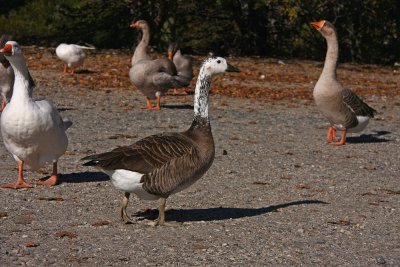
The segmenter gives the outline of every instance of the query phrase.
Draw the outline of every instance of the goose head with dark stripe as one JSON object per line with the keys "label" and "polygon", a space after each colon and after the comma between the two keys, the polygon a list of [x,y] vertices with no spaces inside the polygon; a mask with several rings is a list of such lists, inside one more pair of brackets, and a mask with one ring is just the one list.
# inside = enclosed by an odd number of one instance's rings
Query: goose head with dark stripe
{"label": "goose head with dark stripe", "polygon": [[159,217],[150,225],[165,225],[165,204],[168,197],[187,188],[201,178],[210,167],[214,159],[214,141],[212,136],[208,112],[209,93],[213,75],[225,72],[238,72],[238,69],[228,64],[224,58],[218,57],[213,57],[205,60],[201,67],[196,85],[194,101],[194,116],[192,124],[187,131],[156,134],[142,139],[131,145],[117,148],[109,152],[89,156],[82,159],[88,161],[82,165],[98,167],[109,175],[114,186],[118,189],[123,191],[124,195],[119,210],[122,221],[132,221],[126,210],[130,194],[134,192],[140,199],[151,200],[160,200],[159,211]]}
{"label": "goose head with dark stripe", "polygon": [[[339,53],[339,49],[337,33],[334,25],[326,20],[310,23],[326,39],[327,45],[327,49],[324,66],[321,74],[313,90],[313,96],[317,106],[323,114],[329,120],[330,125],[326,139],[333,145],[344,145],[346,140],[346,134],[349,132],[361,132],[367,125],[370,118],[374,117],[375,110],[369,106],[359,97],[355,93],[349,89],[344,87],[337,79],[336,72]],[[337,129],[343,132],[340,141],[335,141]]]}

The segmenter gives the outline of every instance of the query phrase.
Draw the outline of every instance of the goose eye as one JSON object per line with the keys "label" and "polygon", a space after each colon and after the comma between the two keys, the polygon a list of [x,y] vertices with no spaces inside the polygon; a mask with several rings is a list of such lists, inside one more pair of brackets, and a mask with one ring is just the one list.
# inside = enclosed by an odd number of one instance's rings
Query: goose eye
{"label": "goose eye", "polygon": [[220,64],[221,62],[221,60],[217,60],[217,63]]}

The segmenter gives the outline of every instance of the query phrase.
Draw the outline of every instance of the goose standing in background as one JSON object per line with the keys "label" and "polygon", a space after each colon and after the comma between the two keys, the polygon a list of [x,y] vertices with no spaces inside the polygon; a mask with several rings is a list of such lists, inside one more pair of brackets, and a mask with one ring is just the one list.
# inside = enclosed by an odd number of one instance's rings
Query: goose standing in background
{"label": "goose standing in background", "polygon": [[[162,58],[153,60],[148,56],[146,51],[149,41],[150,36],[148,23],[143,20],[139,20],[139,21],[131,23],[130,27],[142,29],[142,38],[135,50],[132,60],[132,66],[129,72],[129,77],[131,81],[146,97],[146,104],[145,109],[152,109],[161,110],[161,95],[168,91],[171,88],[180,88],[188,84],[184,82],[184,77],[180,77],[173,62],[167,59]],[[156,100],[156,106],[153,107],[152,100]]]}
{"label": "goose standing in background", "polygon": [[94,47],[90,47],[73,44],[68,44],[62,43],[56,47],[56,54],[64,63],[64,69],[63,74],[74,74],[74,69],[82,65],[86,56],[84,52],[85,49],[95,49]]}
{"label": "goose standing in background", "polygon": [[[0,53],[0,90],[2,98],[2,103],[0,108],[0,112],[2,112],[7,104],[10,100],[13,92],[14,76],[14,71],[9,62],[6,58],[3,53]],[[0,48],[4,47],[7,42],[12,40],[12,36],[8,35],[3,35],[0,39]],[[35,84],[28,70],[29,90],[29,95],[32,96],[33,91]]]}
{"label": "goose standing in background", "polygon": [[[182,55],[182,54],[177,43],[171,43],[168,48],[168,59],[172,61],[176,67],[178,75],[181,79],[182,84],[186,84],[185,87],[189,85],[194,76],[193,71],[193,67],[192,58],[186,55]],[[173,94],[178,94],[178,92],[177,88],[174,88]],[[184,88],[182,92],[182,93],[187,94],[186,90]]]}
{"label": "goose standing in background", "polygon": [[[361,132],[367,125],[370,118],[373,118],[376,111],[368,105],[350,89],[343,87],[341,83],[337,80],[336,73],[339,50],[337,34],[336,30],[333,24],[325,20],[317,22],[312,22],[311,25],[320,32],[327,42],[327,50],[325,62],[322,73],[313,90],[313,96],[318,108],[329,121],[331,125],[329,128],[326,140],[331,142],[332,145],[344,145],[346,141],[346,133]],[[342,131],[342,135],[340,141],[335,142],[336,134],[336,130]]]}
{"label": "goose standing in background", "polygon": [[208,100],[212,77],[216,74],[226,72],[235,72],[240,71],[228,64],[224,58],[214,57],[205,60],[201,68],[195,89],[194,106],[194,116],[191,127],[186,132],[175,132],[152,135],[138,141],[132,145],[117,148],[109,152],[89,156],[82,159],[87,161],[83,166],[96,166],[109,175],[114,186],[124,192],[119,211],[123,221],[132,221],[126,211],[130,194],[134,193],[140,198],[146,200],[160,200],[158,219],[151,225],[163,225],[165,221],[165,208],[166,200],[170,195],[180,192],[194,183],[210,168],[214,158],[215,150],[208,112]]}
{"label": "goose standing in background", "polygon": [[[12,89],[14,82],[14,73],[13,69],[8,61],[5,57],[3,53],[0,53],[0,91],[2,98],[2,103],[0,108],[0,112],[2,112],[6,105],[9,101],[11,98],[12,93]],[[1,39],[0,40],[0,47],[4,47],[4,46],[6,42],[11,40],[11,36],[7,35],[2,35]]]}
{"label": "goose standing in background", "polygon": [[8,41],[0,51],[10,63],[15,73],[15,80],[11,100],[3,111],[1,118],[1,131],[5,147],[12,153],[14,158],[18,161],[18,177],[17,182],[0,186],[2,188],[31,188],[32,186],[23,179],[23,169],[24,165],[29,166],[31,170],[36,170],[42,167],[47,163],[53,163],[52,175],[46,180],[37,182],[37,184],[50,185],[56,185],[58,176],[57,169],[57,162],[59,157],[63,155],[66,150],[68,142],[67,136],[65,131],[73,123],[68,120],[63,120],[60,116],[57,109],[50,103],[45,100],[36,101],[31,98],[29,91],[29,73],[20,45],[14,41]]}

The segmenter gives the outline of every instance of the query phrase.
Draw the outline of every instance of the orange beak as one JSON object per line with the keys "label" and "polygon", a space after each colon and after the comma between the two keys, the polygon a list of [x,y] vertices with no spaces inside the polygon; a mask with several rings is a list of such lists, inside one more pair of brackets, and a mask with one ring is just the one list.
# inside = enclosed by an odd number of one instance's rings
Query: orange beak
{"label": "orange beak", "polygon": [[168,51],[168,58],[171,62],[173,58],[173,55],[171,51]]}
{"label": "orange beak", "polygon": [[324,26],[325,22],[326,21],[322,20],[318,22],[311,22],[311,25],[317,30],[319,30]]}
{"label": "orange beak", "polygon": [[0,48],[0,53],[4,53],[6,55],[12,55],[12,44],[5,44],[5,45],[1,50]]}
{"label": "orange beak", "polygon": [[137,22],[132,22],[130,25],[130,27],[135,27],[133,28],[138,27],[139,27],[139,23]]}

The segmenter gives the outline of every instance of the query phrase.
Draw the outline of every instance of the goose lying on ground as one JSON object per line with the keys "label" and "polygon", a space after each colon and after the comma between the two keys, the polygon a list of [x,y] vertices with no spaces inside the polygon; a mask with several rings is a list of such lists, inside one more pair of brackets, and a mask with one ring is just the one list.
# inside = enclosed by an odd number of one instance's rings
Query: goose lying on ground
{"label": "goose lying on ground", "polygon": [[201,67],[195,90],[194,107],[194,118],[191,126],[186,132],[179,132],[165,133],[149,136],[136,142],[132,145],[117,148],[109,152],[89,156],[82,159],[87,161],[83,166],[96,166],[109,175],[114,186],[125,192],[120,207],[120,215],[123,221],[132,221],[126,211],[130,193],[134,193],[140,198],[146,200],[160,200],[159,215],[153,225],[162,225],[166,222],[164,215],[166,200],[170,195],[180,192],[194,183],[210,168],[214,158],[214,143],[208,113],[208,99],[212,77],[216,74],[225,72],[240,71],[227,63],[224,58],[214,57],[206,60]]}
{"label": "goose lying on ground", "polygon": [[[188,84],[185,86],[188,86],[193,78],[194,76],[193,71],[193,67],[192,58],[186,55],[182,55],[182,54],[177,43],[171,43],[168,48],[168,59],[172,61],[176,67],[178,75],[181,79],[182,84]],[[177,88],[174,88],[174,94],[179,94]],[[187,95],[187,93],[184,88],[182,92],[182,93]]]}
{"label": "goose lying on ground", "polygon": [[[12,95],[13,90],[14,78],[14,72],[9,62],[5,57],[3,53],[0,53],[0,90],[2,98],[2,103],[0,108],[0,112],[2,112],[7,104],[10,100]],[[29,88],[29,95],[32,96],[32,93],[35,86],[33,79],[28,70]],[[7,41],[11,41],[12,37],[9,35],[3,35],[0,39],[0,48],[4,47]]]}
{"label": "goose lying on ground", "polygon": [[315,86],[313,92],[314,99],[319,109],[329,121],[331,125],[326,138],[327,141],[334,141],[336,137],[336,130],[342,131],[342,135],[340,141],[336,142],[331,142],[332,145],[344,145],[346,141],[346,133],[361,132],[367,125],[370,118],[373,118],[376,111],[364,102],[351,90],[342,86],[338,81],[336,75],[337,64],[339,52],[337,33],[335,27],[328,21],[323,20],[311,23],[314,28],[320,32],[327,42],[327,52],[324,67],[320,77]]}
{"label": "goose lying on ground", "polygon": [[36,101],[32,99],[29,93],[29,74],[21,47],[14,41],[8,41],[0,51],[7,59],[10,63],[15,73],[15,80],[11,100],[3,111],[1,118],[1,131],[5,147],[12,153],[14,158],[18,161],[18,179],[16,183],[7,184],[0,187],[5,188],[31,188],[32,186],[23,179],[23,169],[24,165],[29,166],[31,170],[36,170],[42,167],[47,163],[53,163],[52,175],[46,180],[37,182],[37,184],[54,185],[57,183],[57,162],[59,157],[66,151],[68,140],[65,131],[72,123],[68,120],[63,120],[54,106],[45,100]]}
{"label": "goose lying on ground", "polygon": [[85,49],[95,49],[94,47],[90,47],[73,44],[69,44],[61,43],[56,49],[56,54],[64,63],[64,69],[63,73],[66,74],[74,74],[74,69],[82,65],[86,56],[84,52]]}
{"label": "goose lying on ground", "polygon": [[[167,59],[162,58],[153,60],[147,55],[146,51],[149,41],[150,36],[148,23],[142,19],[136,22],[134,22],[129,26],[136,28],[142,29],[142,38],[135,50],[132,60],[132,66],[129,72],[129,77],[132,82],[146,97],[147,102],[145,109],[155,109],[159,110],[161,107],[161,95],[168,91],[171,88],[179,88],[189,85],[185,82],[185,78],[180,76],[173,62]],[[153,108],[152,100],[157,99],[157,104]]]}

